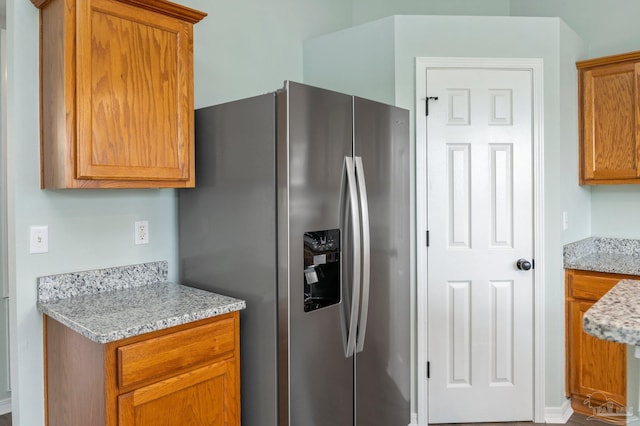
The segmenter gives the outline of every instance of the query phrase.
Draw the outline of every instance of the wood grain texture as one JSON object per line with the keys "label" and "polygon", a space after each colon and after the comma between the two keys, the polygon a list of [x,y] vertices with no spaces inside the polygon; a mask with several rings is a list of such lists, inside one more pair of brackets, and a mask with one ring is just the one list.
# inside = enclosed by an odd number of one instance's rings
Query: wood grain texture
{"label": "wood grain texture", "polygon": [[567,288],[569,292],[567,295],[568,298],[581,299],[593,301],[597,301],[622,279],[638,279],[638,277],[633,275],[604,273],[587,271],[577,271],[566,274],[567,282]]}
{"label": "wood grain texture", "polygon": [[583,331],[582,324],[583,315],[597,300],[620,280],[626,278],[639,278],[634,276],[571,270],[565,272],[566,282],[566,376],[566,388],[574,411],[588,415],[593,414],[593,408],[610,400],[622,406],[626,405],[626,393],[627,349],[626,345],[602,340],[589,335]]}
{"label": "wood grain texture", "polygon": [[158,379],[169,375],[173,375],[202,364],[212,362],[213,353],[217,357],[232,356],[236,343],[234,333],[234,320],[230,318],[216,322],[131,344],[119,347],[117,352],[119,379],[119,386],[125,388]]}
{"label": "wood grain texture", "polygon": [[46,356],[45,373],[47,389],[46,403],[47,421],[49,426],[81,426],[89,424],[88,419],[92,419],[91,424],[105,424],[106,409],[105,400],[105,378],[104,374],[105,362],[103,346],[89,340],[49,317],[45,316],[44,323]]}
{"label": "wood grain texture", "polygon": [[[51,0],[40,4],[41,13],[41,187],[46,188],[98,188],[193,187],[195,183],[195,167],[193,113],[193,31],[191,19],[178,19],[180,6],[165,1],[71,0]],[[166,14],[158,11],[164,6],[170,9]],[[192,14],[198,12],[185,8]]]}
{"label": "wood grain texture", "polygon": [[577,63],[579,88],[580,184],[640,183],[640,130],[637,125],[640,118],[640,107],[638,94],[639,58],[631,54],[610,58],[611,63],[603,59],[586,63]]}
{"label": "wood grain texture", "polygon": [[[164,0],[117,0],[123,3],[129,4],[142,9],[145,9],[188,22],[194,24],[198,22],[208,15],[203,12]],[[55,0],[31,0],[34,5],[38,8],[43,8]]]}
{"label": "wood grain texture", "polygon": [[181,425],[199,425],[224,426],[239,425],[239,419],[234,417],[235,411],[233,407],[236,401],[232,396],[235,392],[235,359],[227,359],[135,390],[119,397],[119,405],[120,425],[147,425],[151,426],[164,425],[168,426]]}
{"label": "wood grain texture", "polygon": [[[240,355],[239,312],[234,312],[101,345],[93,342],[45,316],[45,372],[47,387],[48,416],[50,425],[184,425],[203,424],[240,426]],[[125,365],[132,369],[139,368],[143,373],[131,372],[135,378],[121,385],[120,367],[123,363],[119,356],[123,351],[126,355]],[[97,412],[95,400],[100,402],[101,411]]]}
{"label": "wood grain texture", "polygon": [[640,51],[634,51],[625,53],[595,58],[590,59],[576,62],[576,66],[578,70],[584,70],[592,68],[599,67],[605,65],[611,65],[621,63],[631,62],[635,62],[640,61]]}

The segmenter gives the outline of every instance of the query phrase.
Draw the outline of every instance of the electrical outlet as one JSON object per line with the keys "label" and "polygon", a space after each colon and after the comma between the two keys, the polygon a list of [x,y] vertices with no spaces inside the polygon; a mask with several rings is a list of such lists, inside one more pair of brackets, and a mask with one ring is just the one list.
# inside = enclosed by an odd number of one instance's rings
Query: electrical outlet
{"label": "electrical outlet", "polygon": [[134,224],[134,240],[135,244],[149,244],[149,226],[148,221],[136,221]]}
{"label": "electrical outlet", "polygon": [[44,253],[48,253],[48,226],[30,226],[30,254]]}

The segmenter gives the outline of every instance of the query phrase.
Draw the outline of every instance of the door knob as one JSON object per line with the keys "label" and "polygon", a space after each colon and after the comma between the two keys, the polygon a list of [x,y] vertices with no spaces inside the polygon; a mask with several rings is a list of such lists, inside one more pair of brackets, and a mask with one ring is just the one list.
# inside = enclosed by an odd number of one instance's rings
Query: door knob
{"label": "door knob", "polygon": [[517,268],[520,270],[528,271],[529,270],[532,268],[532,263],[529,261],[525,259],[518,259],[516,263]]}

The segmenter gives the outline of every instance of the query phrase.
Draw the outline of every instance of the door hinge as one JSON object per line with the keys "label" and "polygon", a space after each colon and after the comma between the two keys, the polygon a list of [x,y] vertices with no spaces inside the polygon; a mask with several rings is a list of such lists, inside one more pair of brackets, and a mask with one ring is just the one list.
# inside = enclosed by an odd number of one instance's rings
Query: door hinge
{"label": "door hinge", "polygon": [[432,100],[437,101],[438,99],[438,97],[426,97],[425,102],[425,115],[428,116],[429,114],[429,101]]}
{"label": "door hinge", "polygon": [[427,230],[426,233],[426,246],[429,247],[430,243],[430,231]]}
{"label": "door hinge", "polygon": [[426,371],[427,379],[431,378],[430,377],[430,362],[427,362],[427,366]]}

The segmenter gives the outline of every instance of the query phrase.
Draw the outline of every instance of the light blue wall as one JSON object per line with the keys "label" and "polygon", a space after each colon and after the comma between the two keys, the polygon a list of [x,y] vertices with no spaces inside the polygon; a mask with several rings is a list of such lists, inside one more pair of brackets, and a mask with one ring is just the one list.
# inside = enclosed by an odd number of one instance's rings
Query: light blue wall
{"label": "light blue wall", "polygon": [[591,187],[592,201],[592,232],[594,236],[616,237],[623,238],[631,238],[636,239],[640,238],[640,186],[634,185],[614,185],[608,186],[600,185]]}
{"label": "light blue wall", "polygon": [[[586,47],[579,37],[558,18],[471,17],[437,16],[397,16],[382,19],[305,42],[305,81],[330,88],[335,88],[414,110],[415,100],[415,57],[509,57],[544,58],[544,159],[545,193],[544,203],[545,269],[544,284],[547,331],[546,336],[546,407],[560,407],[564,401],[564,329],[555,325],[564,323],[564,284],[562,262],[562,244],[589,236],[589,191],[577,186],[576,131],[577,126],[575,58],[585,54]],[[576,218],[566,233],[562,231],[562,211],[567,211]],[[393,67],[393,87],[388,87],[389,67]],[[414,141],[415,120],[412,112],[411,133]],[[386,45],[390,39],[395,44],[391,53]],[[376,44],[366,42],[375,33]],[[375,47],[379,45],[385,46],[380,52]]]}
{"label": "light blue wall", "polygon": [[[613,2],[601,0],[537,0],[533,2],[529,0],[511,0],[511,13],[515,15],[560,16],[576,31],[589,46],[589,53],[577,59],[609,55],[624,52],[640,50],[640,27],[636,19],[640,14],[640,3],[636,0],[617,0]],[[591,188],[591,230],[593,235],[626,238],[640,238],[640,226],[637,219],[640,212],[640,185],[612,185],[610,186],[595,186]]]}
{"label": "light blue wall", "polygon": [[589,48],[588,57],[596,57],[631,51],[640,50],[640,28],[637,19],[640,14],[640,3],[636,0],[538,0],[511,0],[511,9],[510,14],[516,16],[557,16],[562,18],[587,44]]}
{"label": "light blue wall", "polygon": [[[9,174],[9,233],[11,273],[11,345],[14,425],[43,425],[43,394],[42,322],[36,308],[36,276],[159,260],[168,260],[170,279],[177,278],[177,223],[176,192],[172,190],[68,190],[44,191],[39,189],[38,72],[38,12],[31,2],[24,0],[8,0],[8,86]],[[195,27],[195,81],[196,107],[270,91],[280,87],[285,79],[302,80],[302,40],[312,35],[336,30],[350,24],[350,4],[339,0],[284,0],[276,3],[259,0],[188,0],[183,4],[208,12],[210,16]],[[49,254],[28,254],[28,230],[30,225],[49,225]],[[150,245],[133,245],[133,222],[142,219],[149,220]]]}
{"label": "light blue wall", "polygon": [[304,44],[304,79],[306,83],[391,104],[395,103],[395,64],[393,60],[395,53],[395,23],[393,19],[381,19],[373,22],[306,40]]}
{"label": "light blue wall", "polygon": [[397,0],[352,0],[353,6],[353,23],[358,24],[393,15],[466,15],[499,16],[509,15],[510,9],[510,0]]}
{"label": "light blue wall", "polygon": [[302,81],[302,41],[310,37],[334,31],[349,26],[351,22],[351,4],[346,0],[280,0],[276,2],[259,0],[186,0],[180,3],[210,13],[204,20],[196,26],[194,31],[195,69],[195,108],[269,92],[282,87],[284,80]]}

